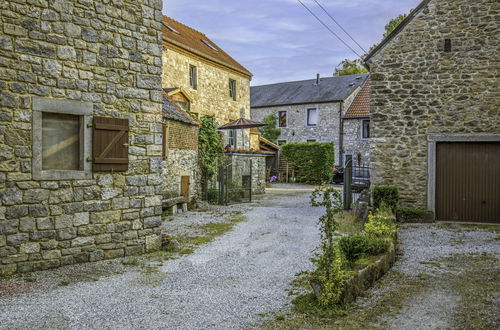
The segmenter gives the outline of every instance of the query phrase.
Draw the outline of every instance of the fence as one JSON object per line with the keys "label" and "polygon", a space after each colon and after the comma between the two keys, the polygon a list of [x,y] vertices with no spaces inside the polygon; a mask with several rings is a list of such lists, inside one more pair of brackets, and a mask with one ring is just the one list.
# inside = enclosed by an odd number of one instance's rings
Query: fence
{"label": "fence", "polygon": [[357,201],[363,191],[370,188],[370,167],[366,165],[353,165],[352,156],[347,156],[344,171],[344,181],[343,202],[345,210],[350,210],[353,203]]}

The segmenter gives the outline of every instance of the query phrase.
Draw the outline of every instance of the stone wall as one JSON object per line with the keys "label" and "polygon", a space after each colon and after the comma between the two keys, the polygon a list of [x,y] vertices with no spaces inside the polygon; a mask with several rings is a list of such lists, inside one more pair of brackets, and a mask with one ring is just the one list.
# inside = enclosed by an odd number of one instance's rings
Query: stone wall
{"label": "stone wall", "polygon": [[[403,204],[419,207],[433,207],[427,205],[428,177],[428,136],[435,134],[463,134],[470,135],[500,132],[500,118],[498,90],[499,45],[498,20],[500,9],[496,0],[431,0],[404,29],[369,61],[372,80],[371,94],[372,124],[371,155],[374,185],[395,185],[399,187]],[[445,39],[451,39],[451,52],[444,52]]]}
{"label": "stone wall", "polygon": [[[354,164],[363,165],[369,165],[370,161],[370,139],[362,139],[362,119],[344,119],[343,122],[344,137],[343,144],[344,154],[352,154],[353,158]],[[361,161],[358,161],[358,156]]]}
{"label": "stone wall", "polygon": [[[252,120],[262,121],[264,117],[270,114],[275,114],[278,118],[278,111],[287,111],[287,127],[281,127],[281,134],[277,140],[283,140],[287,142],[305,142],[312,139],[318,142],[333,142],[335,146],[338,146],[339,140],[340,110],[341,102],[316,104],[298,105],[293,105],[259,108],[252,108],[251,115]],[[307,125],[307,109],[316,108],[319,112],[319,121],[317,126],[312,127]],[[338,152],[335,153],[335,163],[338,164]]]}
{"label": "stone wall", "polygon": [[227,164],[231,163],[231,169],[232,181],[236,182],[240,186],[242,182],[242,176],[247,176],[252,174],[252,194],[265,194],[266,172],[266,155],[252,154],[226,153],[226,162]]}
{"label": "stone wall", "polygon": [[196,200],[200,195],[201,188],[200,183],[201,175],[198,156],[198,141],[199,127],[172,120],[167,120],[168,144],[168,148],[166,156],[165,165],[163,169],[163,198],[179,197],[181,193],[181,176],[190,176],[190,189],[189,196],[190,201]]}
{"label": "stone wall", "polygon": [[[219,124],[225,124],[233,120],[240,118],[250,118],[250,77],[242,75],[230,70],[211,64],[195,55],[189,56],[180,53],[165,46],[163,50],[163,79],[162,83],[164,88],[181,88],[188,94],[192,101],[190,105],[190,111],[200,116],[214,116]],[[189,65],[193,65],[197,67],[198,84],[196,90],[191,88],[189,82]],[[229,79],[236,80],[237,96],[236,102],[229,95]],[[238,132],[238,134],[245,134],[245,141],[249,141],[249,137],[248,130]],[[224,140],[225,146],[228,142],[227,137],[227,130],[224,133]],[[243,144],[238,144],[238,148],[244,148]]]}
{"label": "stone wall", "polygon": [[[73,1],[17,0],[0,3],[0,257],[0,274],[6,274],[51,268],[75,263],[100,260],[141,253],[158,248],[158,227],[161,221],[161,98],[161,18],[162,0]],[[129,170],[123,173],[91,173],[87,179],[36,180],[32,174],[34,110],[33,104],[36,97],[37,102],[56,106],[67,99],[90,106],[90,115],[129,119]]]}

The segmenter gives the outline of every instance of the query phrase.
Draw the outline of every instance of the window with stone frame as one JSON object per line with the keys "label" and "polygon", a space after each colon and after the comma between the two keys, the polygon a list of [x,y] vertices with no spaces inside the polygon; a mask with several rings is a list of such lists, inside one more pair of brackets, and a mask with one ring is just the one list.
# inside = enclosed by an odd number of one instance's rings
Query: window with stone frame
{"label": "window with stone frame", "polygon": [[43,180],[86,179],[92,176],[92,168],[90,160],[91,152],[91,140],[92,130],[91,125],[93,108],[91,103],[68,100],[61,100],[37,97],[33,97],[33,159],[32,166],[34,179]]}
{"label": "window with stone frame", "polygon": [[308,108],[307,111],[307,126],[317,126],[318,122],[318,112],[316,108]]}
{"label": "window with stone frame", "polygon": [[193,65],[189,65],[189,71],[190,87],[195,90],[197,90],[197,67]]}
{"label": "window with stone frame", "polygon": [[370,120],[362,120],[362,130],[361,139],[369,139],[370,137]]}
{"label": "window with stone frame", "polygon": [[231,99],[235,101],[236,99],[236,81],[232,79],[230,79],[229,82],[229,95]]}
{"label": "window with stone frame", "polygon": [[285,111],[279,111],[278,114],[278,127],[287,127],[287,112]]}

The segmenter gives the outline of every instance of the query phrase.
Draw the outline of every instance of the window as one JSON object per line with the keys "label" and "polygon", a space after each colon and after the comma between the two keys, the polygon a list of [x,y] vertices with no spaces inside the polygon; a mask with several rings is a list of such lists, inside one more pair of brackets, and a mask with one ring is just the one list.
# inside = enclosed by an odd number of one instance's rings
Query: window
{"label": "window", "polygon": [[231,130],[229,130],[229,138],[228,143],[233,149],[236,148],[237,144],[237,131],[233,129]]}
{"label": "window", "polygon": [[163,22],[163,24],[166,28],[172,32],[177,33],[175,34],[180,34],[176,29],[167,23],[165,22]]}
{"label": "window", "polygon": [[309,139],[308,138],[307,143],[312,143],[316,142],[316,139]]}
{"label": "window", "polygon": [[316,108],[309,108],[311,109],[307,109],[307,126],[316,126],[318,122],[318,113]]}
{"label": "window", "polygon": [[451,41],[451,39],[445,39],[444,42],[444,52],[451,52],[452,48]]}
{"label": "window", "polygon": [[236,81],[231,79],[229,81],[229,96],[234,100],[236,100]]}
{"label": "window", "polygon": [[362,123],[362,134],[361,138],[364,139],[369,139],[370,137],[370,121],[368,120],[363,120]]}
{"label": "window", "polygon": [[278,145],[280,146],[285,144],[288,142],[285,140],[278,140]]}
{"label": "window", "polygon": [[217,52],[219,50],[216,47],[206,40],[202,39],[201,40],[202,42],[212,50]]}
{"label": "window", "polygon": [[91,125],[93,107],[91,103],[68,100],[61,100],[37,97],[33,97],[33,159],[32,166],[34,180],[51,180],[84,179],[92,178],[92,165],[90,159],[92,129]]}
{"label": "window", "polygon": [[278,114],[278,126],[281,127],[287,127],[287,112],[285,111],[279,111]]}
{"label": "window", "polygon": [[81,144],[81,116],[75,115],[44,112],[42,114],[42,170],[81,170],[82,165]]}
{"label": "window", "polygon": [[196,90],[197,88],[197,67],[193,65],[191,65],[190,64],[189,69],[190,87]]}

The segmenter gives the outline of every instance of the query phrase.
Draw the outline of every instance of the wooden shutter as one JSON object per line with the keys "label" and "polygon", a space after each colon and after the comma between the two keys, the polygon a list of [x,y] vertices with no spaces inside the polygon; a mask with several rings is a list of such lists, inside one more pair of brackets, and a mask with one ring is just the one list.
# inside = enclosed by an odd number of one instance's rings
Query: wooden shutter
{"label": "wooden shutter", "polygon": [[122,119],[99,117],[94,117],[93,120],[93,171],[128,171],[128,140],[129,124],[128,119]]}
{"label": "wooden shutter", "polygon": [[165,161],[167,158],[167,147],[168,149],[167,142],[167,135],[168,131],[167,128],[167,124],[163,124],[162,127],[162,157]]}
{"label": "wooden shutter", "polygon": [[189,198],[190,176],[181,176],[181,196],[188,198]]}

